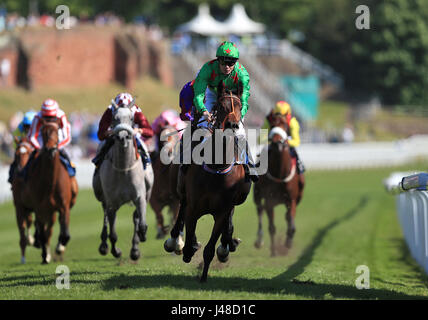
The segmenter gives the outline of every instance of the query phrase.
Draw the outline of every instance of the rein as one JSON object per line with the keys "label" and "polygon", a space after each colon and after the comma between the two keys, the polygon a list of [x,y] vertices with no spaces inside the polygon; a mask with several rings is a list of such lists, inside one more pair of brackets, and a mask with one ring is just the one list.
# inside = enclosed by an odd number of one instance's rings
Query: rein
{"label": "rein", "polygon": [[234,96],[230,91],[229,95],[220,96],[219,101],[224,99],[226,98],[230,98],[231,102],[232,108],[231,112],[227,114],[222,123],[223,131],[224,129],[226,120],[228,120],[231,114],[233,116],[233,120],[236,122],[238,122],[240,121],[237,117],[235,113],[234,102],[235,99],[239,101],[240,101],[238,97]]}
{"label": "rein", "polygon": [[203,162],[202,168],[206,171],[213,174],[223,174],[221,175],[227,174],[231,171],[235,164],[235,159],[234,157],[233,163],[224,169],[215,170],[209,167],[204,163]]}

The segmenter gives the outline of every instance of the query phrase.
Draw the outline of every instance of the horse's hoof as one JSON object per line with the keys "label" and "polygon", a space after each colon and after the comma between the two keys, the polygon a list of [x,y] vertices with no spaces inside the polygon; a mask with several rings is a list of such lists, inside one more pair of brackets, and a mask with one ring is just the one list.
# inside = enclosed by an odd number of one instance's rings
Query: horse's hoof
{"label": "horse's hoof", "polygon": [[168,232],[167,233],[167,228],[165,227],[159,227],[158,226],[157,231],[156,239],[162,239],[166,237],[164,236],[166,236]]}
{"label": "horse's hoof", "polygon": [[23,257],[21,257],[21,264],[26,264],[26,259],[23,255]]}
{"label": "horse's hoof", "polygon": [[223,263],[227,262],[229,257],[229,247],[227,244],[226,248],[221,245],[217,248],[216,252],[218,260]]}
{"label": "horse's hoof", "polygon": [[59,244],[56,249],[56,251],[55,249],[56,254],[61,255],[65,252],[65,246],[64,246],[61,244]]}
{"label": "horse's hoof", "polygon": [[108,246],[105,242],[105,244],[102,243],[99,247],[99,253],[104,256],[105,255],[107,255],[108,251]]}
{"label": "horse's hoof", "polygon": [[183,249],[185,244],[183,240],[183,238],[180,234],[176,240],[175,251],[182,252]]}
{"label": "horse's hoof", "polygon": [[45,264],[49,264],[51,260],[51,256],[50,255],[48,256],[42,260],[42,264],[45,265]]}
{"label": "horse's hoof", "polygon": [[167,239],[164,243],[164,247],[165,251],[169,252],[169,253],[173,252],[176,248],[176,240],[172,238]]}
{"label": "horse's hoof", "polygon": [[226,263],[228,261],[229,257],[229,255],[223,256],[217,255],[217,257],[219,261],[219,262],[224,263]]}
{"label": "horse's hoof", "polygon": [[162,232],[158,232],[156,236],[156,239],[160,240],[158,239],[163,239],[165,236],[166,235]]}
{"label": "horse's hoof", "polygon": [[130,257],[133,261],[137,261],[140,257],[140,252],[137,248],[137,250],[131,250]]}
{"label": "horse's hoof", "polygon": [[113,248],[111,252],[112,254],[115,258],[120,258],[122,255],[122,253],[120,249],[117,249],[113,250]]}
{"label": "horse's hoof", "polygon": [[27,245],[33,246],[35,242],[35,240],[33,236],[32,235],[28,235],[27,240]]}
{"label": "horse's hoof", "polygon": [[237,247],[238,247],[238,246],[242,241],[242,240],[238,238],[234,238],[230,244],[229,249],[231,252],[235,252]]}
{"label": "horse's hoof", "polygon": [[197,241],[199,242],[194,243],[192,247],[193,247],[194,253],[202,247],[202,246],[201,242]]}
{"label": "horse's hoof", "polygon": [[147,225],[143,225],[145,226],[140,226],[138,231],[138,235],[140,239],[141,242],[145,242],[146,240],[146,234],[148,227]]}
{"label": "horse's hoof", "polygon": [[285,247],[288,249],[291,249],[293,244],[293,240],[291,239],[287,239],[285,243]]}
{"label": "horse's hoof", "polygon": [[254,243],[255,248],[260,249],[263,247],[264,242],[259,240],[255,240],[257,241]]}

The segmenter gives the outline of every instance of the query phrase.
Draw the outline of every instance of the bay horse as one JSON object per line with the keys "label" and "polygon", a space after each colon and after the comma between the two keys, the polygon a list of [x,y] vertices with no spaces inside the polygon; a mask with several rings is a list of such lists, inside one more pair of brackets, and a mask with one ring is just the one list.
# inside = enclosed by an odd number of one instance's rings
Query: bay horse
{"label": "bay horse", "polygon": [[40,244],[42,249],[42,263],[45,264],[49,263],[51,259],[50,248],[50,242],[56,217],[55,212],[59,213],[60,232],[55,252],[62,257],[64,253],[66,245],[70,239],[69,227],[70,217],[70,209],[74,206],[77,195],[77,182],[73,182],[66,169],[60,159],[60,153],[58,147],[58,131],[60,123],[58,119],[53,120],[41,119],[41,133],[43,141],[43,147],[38,150],[28,169],[28,179],[27,186],[30,190],[31,203],[35,213],[36,219],[36,227]]}
{"label": "bay horse", "polygon": [[[211,150],[204,149],[204,152],[211,151],[212,157],[218,159],[216,155],[223,148],[222,159],[212,164],[204,163],[198,164],[192,163],[187,170],[186,174],[180,178],[177,188],[180,195],[180,208],[177,220],[171,232],[171,237],[165,243],[164,248],[169,252],[176,248],[176,240],[185,226],[186,230],[185,243],[183,250],[183,262],[189,263],[194,254],[200,247],[195,235],[196,225],[199,218],[206,214],[211,214],[215,221],[210,238],[203,252],[204,265],[200,281],[204,283],[207,279],[209,266],[214,256],[216,243],[221,234],[221,243],[216,252],[219,261],[224,262],[228,261],[229,252],[234,252],[241,240],[232,238],[234,228],[232,221],[235,206],[242,204],[246,199],[250,191],[251,181],[245,179],[245,171],[242,164],[236,164],[237,154],[235,144],[236,139],[235,132],[238,128],[241,117],[241,102],[239,96],[226,91],[219,85],[218,100],[215,108],[216,118],[211,135],[206,139],[206,143],[211,144]],[[216,135],[227,131],[226,135]]]}
{"label": "bay horse", "polygon": [[[176,144],[179,142],[179,133],[173,134],[177,130],[171,126],[167,126],[162,128],[160,136],[158,137],[158,146],[159,152],[155,152],[151,154],[154,176],[154,182],[150,200],[150,204],[155,213],[157,222],[157,234],[156,238],[160,239],[164,238],[168,231],[168,227],[164,223],[164,218],[161,211],[167,206],[169,207],[169,211],[171,214],[171,226],[175,223],[176,218],[178,214],[180,202],[176,190],[177,181],[179,170],[179,165],[171,162],[165,164],[162,160],[161,152],[165,152],[168,153],[168,160],[172,161],[174,154]],[[165,139],[161,138],[163,136],[167,137]]]}
{"label": "bay horse", "polygon": [[292,247],[293,239],[296,229],[295,224],[296,208],[302,198],[304,186],[303,179],[300,179],[296,166],[296,159],[290,155],[290,148],[288,142],[287,125],[282,121],[278,121],[274,119],[273,126],[270,131],[269,136],[270,143],[268,147],[268,169],[265,175],[260,176],[259,181],[255,184],[253,196],[257,208],[258,220],[258,227],[257,238],[255,244],[255,248],[261,248],[263,244],[262,220],[263,210],[266,210],[268,216],[270,237],[271,241],[271,257],[276,255],[275,237],[276,229],[274,223],[274,207],[280,204],[284,204],[287,208],[286,215],[287,226],[285,246],[286,252]]}
{"label": "bay horse", "polygon": [[[122,205],[131,202],[136,208],[133,213],[134,231],[132,242],[132,247],[130,253],[130,258],[135,261],[140,257],[139,243],[146,241],[146,234],[148,226],[146,222],[146,209],[151,193],[153,182],[153,169],[149,163],[144,170],[142,161],[137,149],[136,138],[132,127],[133,121],[133,115],[131,109],[125,107],[121,107],[116,110],[114,114],[112,124],[113,128],[112,135],[114,143],[105,157],[98,170],[94,172],[93,181],[93,189],[97,200],[101,202],[104,213],[103,226],[101,234],[101,243],[99,247],[99,253],[105,256],[108,252],[107,238],[109,237],[112,248],[111,253],[116,258],[120,258],[122,254],[121,250],[115,246],[118,238],[115,225],[116,221],[116,213]],[[110,233],[108,234],[108,224]]]}
{"label": "bay horse", "polygon": [[34,149],[29,140],[25,137],[21,139],[15,138],[16,145],[15,158],[16,167],[13,174],[12,189],[13,200],[15,208],[16,218],[20,236],[21,259],[21,263],[25,264],[26,260],[25,256],[26,246],[34,244],[35,238],[30,233],[30,229],[33,222],[33,215],[32,217],[33,209],[29,197],[28,190],[25,186],[26,184],[23,175],[23,171]]}

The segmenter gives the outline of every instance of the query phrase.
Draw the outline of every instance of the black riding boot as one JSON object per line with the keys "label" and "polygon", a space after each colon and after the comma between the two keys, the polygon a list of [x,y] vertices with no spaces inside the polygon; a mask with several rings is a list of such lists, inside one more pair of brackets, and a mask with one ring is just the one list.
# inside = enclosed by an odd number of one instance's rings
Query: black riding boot
{"label": "black riding boot", "polygon": [[12,183],[13,177],[16,166],[17,166],[16,161],[15,159],[10,166],[9,171],[9,176],[8,181],[11,185]]}

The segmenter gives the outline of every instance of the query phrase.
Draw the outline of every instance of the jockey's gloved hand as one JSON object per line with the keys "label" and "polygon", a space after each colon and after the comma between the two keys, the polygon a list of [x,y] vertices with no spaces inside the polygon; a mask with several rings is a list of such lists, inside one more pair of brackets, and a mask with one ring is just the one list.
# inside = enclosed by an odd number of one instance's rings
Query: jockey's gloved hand
{"label": "jockey's gloved hand", "polygon": [[202,115],[207,122],[211,122],[212,120],[212,116],[208,111],[204,111],[202,114]]}

